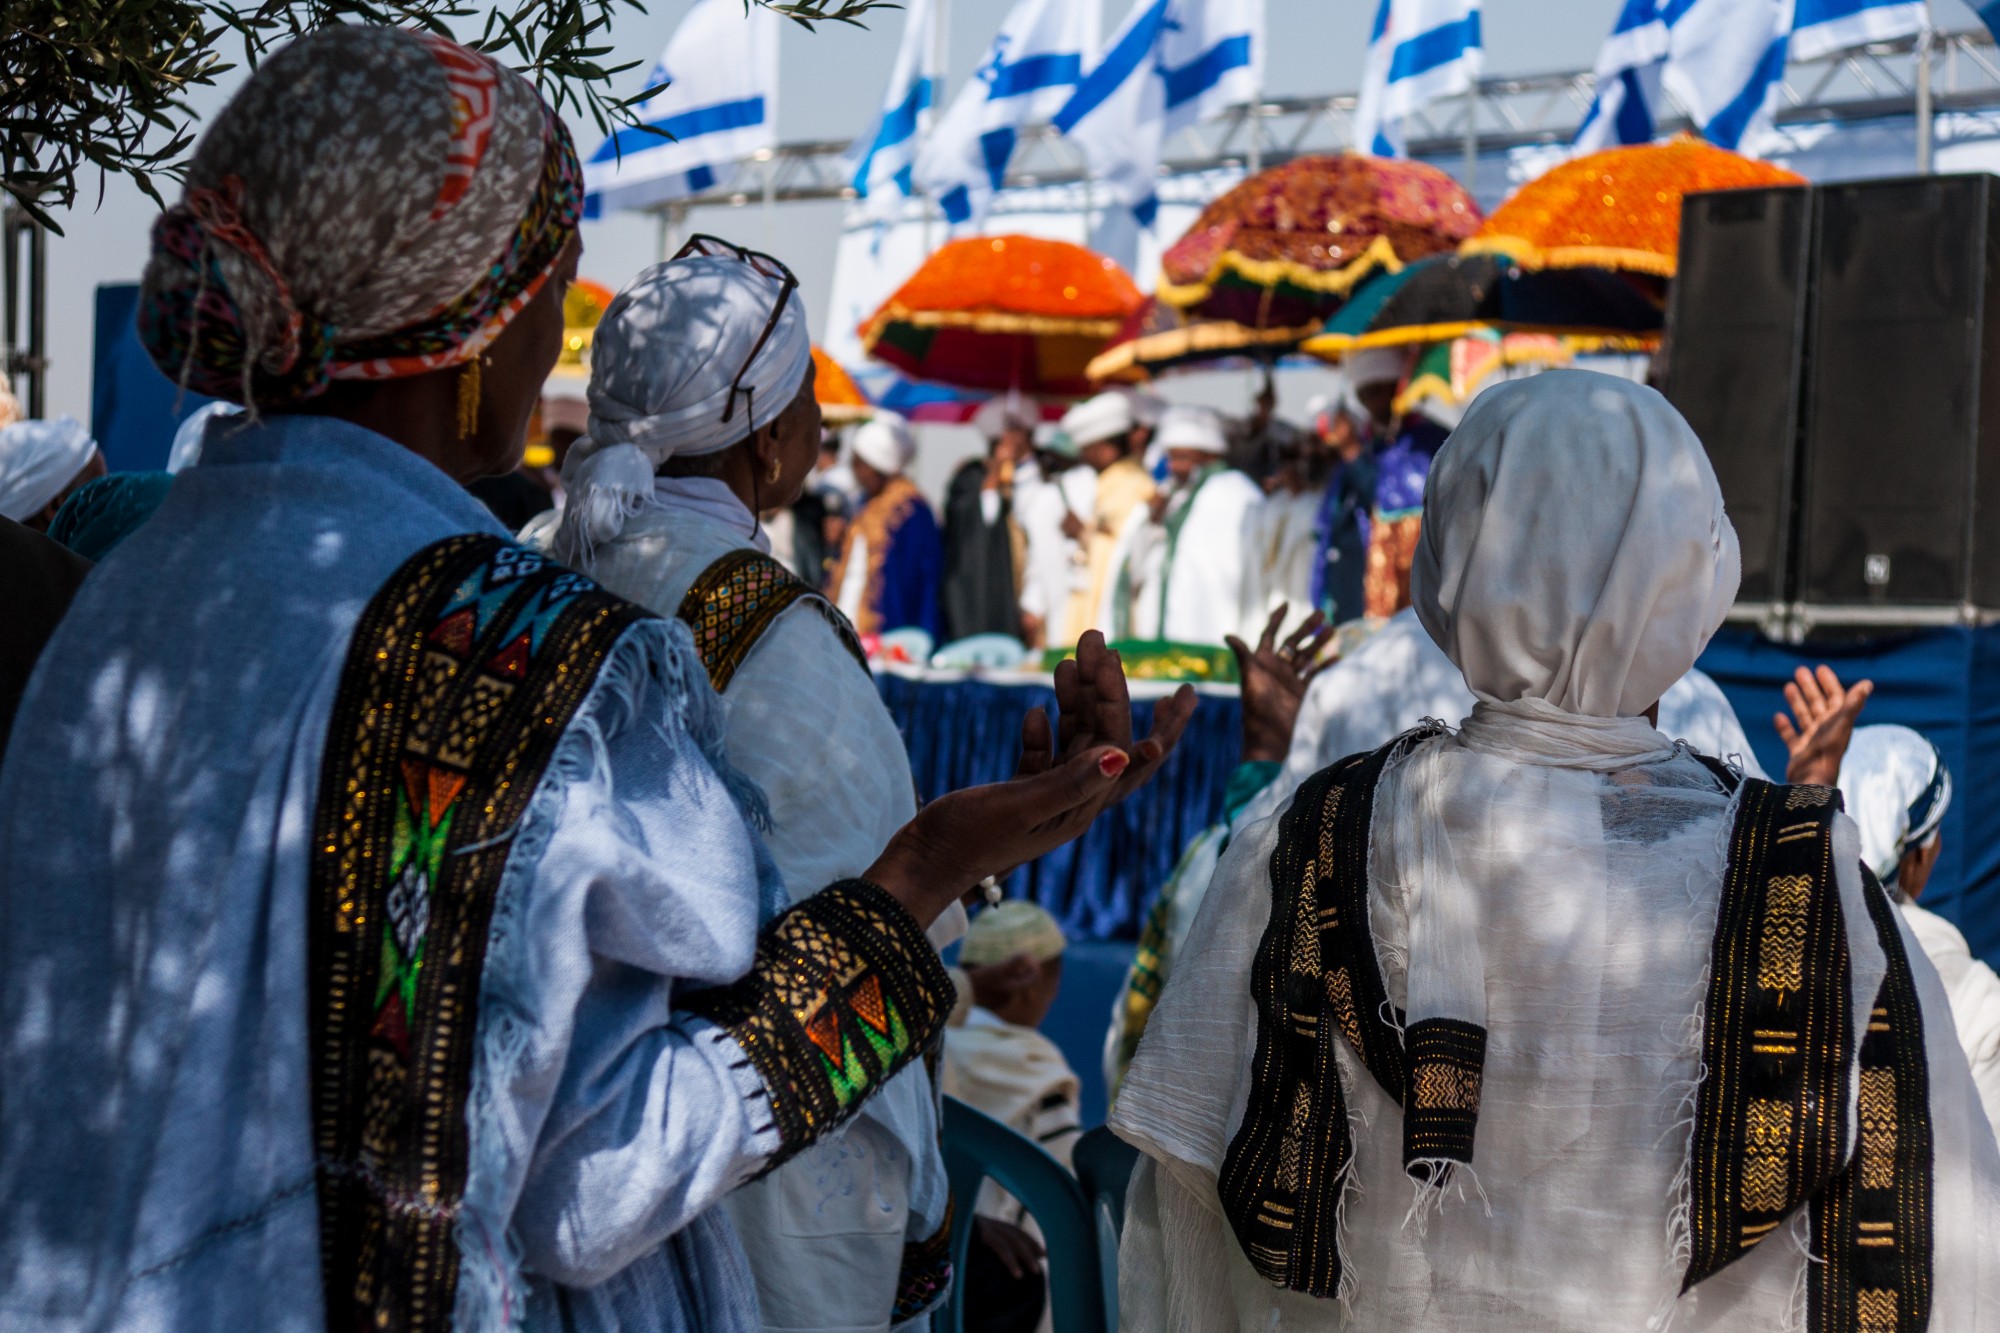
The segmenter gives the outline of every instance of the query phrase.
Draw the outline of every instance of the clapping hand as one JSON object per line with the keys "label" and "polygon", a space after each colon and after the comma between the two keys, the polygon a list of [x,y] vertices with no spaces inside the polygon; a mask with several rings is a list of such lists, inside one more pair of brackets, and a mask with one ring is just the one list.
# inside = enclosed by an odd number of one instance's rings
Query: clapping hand
{"label": "clapping hand", "polygon": [[1129,694],[1121,663],[1096,630],[1082,636],[1075,659],[1063,662],[1054,675],[1060,719],[1053,729],[1042,710],[1030,713],[1024,724],[1016,777],[1008,781],[958,791],[932,801],[896,835],[866,877],[898,897],[926,927],[955,898],[987,876],[1000,876],[1082,834],[1101,811],[1131,795],[1156,772],[1181,736],[1197,703],[1192,687],[1185,686],[1155,706],[1151,733],[1134,744]]}
{"label": "clapping hand", "polygon": [[1230,635],[1225,641],[1237,659],[1241,688],[1244,762],[1283,762],[1289,751],[1292,731],[1308,685],[1330,662],[1320,658],[1334,631],[1317,611],[1280,644],[1277,637],[1290,607],[1282,604],[1270,617],[1254,652],[1239,638]]}
{"label": "clapping hand", "polygon": [[1858,716],[1873,690],[1872,681],[1864,680],[1846,688],[1830,668],[1822,664],[1815,673],[1801,667],[1796,670],[1794,681],[1784,685],[1784,695],[1793,715],[1774,714],[1774,725],[1789,754],[1786,776],[1787,783],[1837,786],[1841,761],[1851,740]]}

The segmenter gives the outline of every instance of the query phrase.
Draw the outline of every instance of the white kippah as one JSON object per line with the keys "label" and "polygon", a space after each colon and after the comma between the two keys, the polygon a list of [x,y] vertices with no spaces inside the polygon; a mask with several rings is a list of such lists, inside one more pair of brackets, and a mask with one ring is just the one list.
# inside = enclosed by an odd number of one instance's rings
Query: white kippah
{"label": "white kippah", "polygon": [[1168,409],[1162,416],[1155,443],[1163,449],[1192,449],[1219,456],[1227,454],[1227,442],[1220,420],[1211,410],[1196,407],[1176,406]]}
{"label": "white kippah", "polygon": [[1039,963],[1062,956],[1067,942],[1059,925],[1050,913],[1034,903],[1017,899],[1003,902],[980,912],[972,921],[960,951],[959,962],[967,966],[987,966],[1025,953]]}
{"label": "white kippah", "polygon": [[880,411],[855,430],[852,441],[853,456],[887,475],[894,476],[903,472],[915,455],[916,443],[913,434],[904,418],[892,412]]}

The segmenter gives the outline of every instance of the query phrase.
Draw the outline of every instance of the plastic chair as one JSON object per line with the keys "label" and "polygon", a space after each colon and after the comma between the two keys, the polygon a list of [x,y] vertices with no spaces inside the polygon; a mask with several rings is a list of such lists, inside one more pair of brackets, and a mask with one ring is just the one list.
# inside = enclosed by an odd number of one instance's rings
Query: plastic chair
{"label": "plastic chair", "polygon": [[[1040,1227],[1048,1257],[1049,1300],[1054,1333],[1110,1333],[1111,1324],[1103,1295],[1107,1289],[1115,1291],[1115,1273],[1107,1280],[1101,1255],[1098,1226],[1078,1180],[1037,1144],[957,1099],[946,1096],[944,1100],[943,1146],[948,1179],[955,1206],[950,1241],[954,1272],[964,1274],[974,1218],[974,1206],[982,1181],[989,1177],[1024,1205]],[[963,1284],[955,1282],[949,1296],[933,1317],[932,1333],[963,1333]]]}
{"label": "plastic chair", "polygon": [[1100,1256],[1112,1257],[1100,1265],[1104,1285],[1103,1296],[1109,1327],[1118,1327],[1117,1268],[1115,1258],[1119,1250],[1128,1185],[1139,1156],[1138,1150],[1115,1135],[1108,1127],[1100,1125],[1082,1134],[1071,1152],[1077,1180],[1090,1206],[1098,1238]]}
{"label": "plastic chair", "polygon": [[931,664],[937,668],[1008,670],[1020,667],[1030,656],[1029,650],[1019,639],[1000,633],[982,633],[957,640],[939,649],[931,658]]}

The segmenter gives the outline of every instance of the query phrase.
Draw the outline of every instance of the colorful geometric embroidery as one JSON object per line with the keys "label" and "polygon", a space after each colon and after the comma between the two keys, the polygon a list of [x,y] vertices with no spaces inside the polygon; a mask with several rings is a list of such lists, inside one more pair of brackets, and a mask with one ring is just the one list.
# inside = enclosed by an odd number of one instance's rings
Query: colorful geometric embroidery
{"label": "colorful geometric embroidery", "polygon": [[838,590],[843,586],[848,561],[857,538],[864,542],[867,562],[864,597],[856,615],[855,627],[862,635],[881,631],[881,570],[889,551],[891,534],[898,530],[914,509],[924,502],[920,489],[906,477],[897,476],[889,479],[883,491],[865,505],[849,526],[840,555],[828,577],[827,587]]}
{"label": "colorful geometric embroidery", "polygon": [[685,595],[675,615],[689,626],[714,690],[723,694],[746,658],[781,613],[801,600],[813,606],[827,621],[846,650],[867,671],[867,658],[851,625],[837,608],[769,555],[747,548],[728,552],[702,571]]}
{"label": "colorful geometric embroidery", "polygon": [[782,1146],[764,1169],[775,1167],[842,1122],[855,1110],[862,1099],[935,1043],[957,996],[936,952],[907,910],[880,887],[856,879],[835,884],[791,907],[764,929],[750,973],[729,986],[691,993],[682,1007],[717,1023],[743,1047],[765,1083]]}
{"label": "colorful geometric embroidery", "polygon": [[454,1225],[466,1177],[465,1102],[470,1083],[479,986],[493,902],[515,827],[560,737],[620,634],[645,614],[580,577],[496,538],[464,536],[437,543],[411,558],[383,585],[362,615],[348,653],[327,735],[311,864],[311,1024],[322,1275],[328,1328],[449,1329],[459,1268]]}
{"label": "colorful geometric embroidery", "polygon": [[[1283,819],[1270,862],[1271,914],[1252,966],[1252,988],[1258,1019],[1251,1089],[1243,1123],[1229,1145],[1217,1187],[1225,1214],[1251,1266],[1273,1284],[1325,1298],[1337,1292],[1342,1269],[1335,1216],[1353,1148],[1335,1046],[1345,1040],[1388,1095],[1414,1115],[1404,1091],[1412,1085],[1407,1059],[1374,951],[1368,915],[1367,860],[1374,788],[1387,761],[1437,733],[1419,728],[1371,755],[1352,756],[1307,779]],[[1445,1098],[1476,1104],[1476,1081],[1469,1092],[1461,1080]],[[1463,1139],[1470,1145],[1470,1114],[1463,1119]],[[1442,1049],[1463,1053],[1446,1037]]]}
{"label": "colorful geometric embroidery", "polygon": [[892,1325],[916,1318],[936,1306],[950,1289],[953,1271],[950,1255],[950,1237],[954,1208],[948,1199],[944,1220],[932,1235],[920,1241],[907,1243],[903,1250],[896,1296],[890,1320]]}
{"label": "colorful geometric embroidery", "polygon": [[1703,1044],[1704,1077],[1698,1093],[1690,1159],[1692,1254],[1681,1289],[1690,1289],[1772,1235],[1782,1219],[1825,1188],[1842,1168],[1848,1135],[1847,1079],[1854,1054],[1849,993],[1850,968],[1832,861],[1832,837],[1837,805],[1823,788],[1800,789],[1747,780],[1741,786],[1712,949]]}
{"label": "colorful geometric embroidery", "polygon": [[1813,1251],[1825,1261],[1811,1266],[1808,1289],[1808,1327],[1816,1333],[1869,1333],[1925,1329],[1931,1308],[1933,1163],[1923,1019],[1893,906],[1872,875],[1863,868],[1864,898],[1889,966],[1859,1050],[1859,1147],[1855,1160],[1813,1204]]}

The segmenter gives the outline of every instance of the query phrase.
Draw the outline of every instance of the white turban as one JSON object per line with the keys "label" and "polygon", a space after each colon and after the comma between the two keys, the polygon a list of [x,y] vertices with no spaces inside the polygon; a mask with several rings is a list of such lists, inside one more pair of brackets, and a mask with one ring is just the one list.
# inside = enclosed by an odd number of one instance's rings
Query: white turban
{"label": "white turban", "polygon": [[1132,430],[1135,420],[1132,404],[1127,395],[1116,390],[1100,394],[1070,409],[1061,420],[1061,427],[1080,448],[1095,443],[1127,435]]}
{"label": "white turban", "polygon": [[39,513],[67,487],[89,463],[97,447],[89,432],[74,418],[66,415],[48,420],[23,420],[0,429],[0,515],[21,522]]}
{"label": "white turban", "polygon": [[1342,367],[1350,384],[1357,389],[1371,385],[1398,381],[1402,377],[1406,355],[1404,349],[1391,347],[1361,349],[1351,352],[1343,359]]}
{"label": "white turban", "polygon": [[567,505],[552,547],[559,559],[586,562],[592,545],[615,538],[628,515],[651,499],[656,468],[672,457],[708,455],[729,448],[777,418],[796,397],[812,363],[804,302],[796,290],[736,388],[733,414],[724,422],[733,380],[749,359],[782,292],[781,283],[735,257],[695,256],[650,267],[610,303],[592,337],[588,432],[571,447],[562,469]]}
{"label": "white turban", "polygon": [[1460,668],[1473,694],[1492,704],[1538,699],[1570,714],[1604,718],[1638,716],[1689,670],[1733,603],[1740,576],[1740,549],[1706,452],[1681,415],[1656,391],[1615,377],[1561,369],[1497,387],[1479,397],[1439,453],[1427,480],[1421,532],[1410,579],[1415,611],[1435,641]]}
{"label": "white turban", "polygon": [[1067,942],[1060,926],[1049,912],[1034,903],[1019,899],[1005,901],[983,910],[973,918],[960,951],[959,962],[968,967],[991,965],[1024,954],[1041,963],[1062,956]]}
{"label": "white turban", "polygon": [[1218,456],[1227,454],[1227,442],[1220,420],[1213,411],[1199,407],[1173,406],[1162,415],[1154,443],[1162,449],[1191,449]]}
{"label": "white turban", "polygon": [[1853,818],[1859,831],[1862,860],[1885,886],[1895,887],[1903,854],[1913,848],[1923,848],[1935,837],[1952,798],[1951,776],[1934,744],[1907,726],[1873,725],[1856,728],[1841,765],[1838,782],[1848,815]]}
{"label": "white turban", "polygon": [[900,475],[916,455],[916,441],[904,417],[889,411],[880,411],[856,429],[852,441],[852,455],[887,476]]}
{"label": "white turban", "polygon": [[969,423],[987,440],[997,440],[1011,428],[1032,427],[1037,415],[1034,404],[1023,396],[1012,392],[985,400],[975,412]]}

